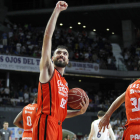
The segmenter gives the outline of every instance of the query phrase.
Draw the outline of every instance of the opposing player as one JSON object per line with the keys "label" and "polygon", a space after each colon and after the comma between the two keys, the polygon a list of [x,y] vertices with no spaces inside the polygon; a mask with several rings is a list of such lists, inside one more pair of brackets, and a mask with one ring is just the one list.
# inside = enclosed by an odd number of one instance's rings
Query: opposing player
{"label": "opposing player", "polygon": [[108,126],[110,119],[110,118],[112,114],[116,109],[120,107],[121,104],[125,102],[126,114],[127,118],[127,122],[125,126],[126,129],[124,130],[123,139],[124,140],[136,140],[140,139],[140,130],[139,132],[140,124],[140,91],[140,79],[139,79],[135,81],[135,82],[128,86],[127,90],[114,101],[106,113],[101,120],[99,124],[99,129],[100,131],[103,127],[103,131],[105,130],[105,126]]}
{"label": "opposing player", "polygon": [[104,116],[105,112],[101,111],[99,111],[97,115],[98,116],[98,120],[93,121],[91,125],[91,129],[90,134],[88,140],[109,140],[109,134],[111,136],[111,140],[115,140],[115,136],[110,124],[109,125],[109,129],[106,128],[103,134],[102,130],[100,133],[99,130],[98,125],[102,117]]}
{"label": "opposing player", "polygon": [[57,19],[61,11],[62,11],[66,10],[68,6],[66,2],[62,1],[59,1],[56,5],[56,6],[49,20],[45,30],[42,49],[42,54],[40,62],[40,72],[38,90],[38,102],[37,100],[38,106],[37,117],[34,124],[33,129],[33,140],[62,140],[62,123],[66,117],[68,118],[76,116],[85,113],[89,103],[89,99],[87,97],[86,99],[82,101],[81,106],[82,107],[80,111],[72,112],[67,112],[67,108],[68,92],[69,91],[67,82],[66,81],[63,76],[63,75],[65,68],[69,61],[68,58],[69,55],[67,50],[63,46],[59,46],[54,52],[53,56],[51,61],[51,48],[52,44],[51,42]]}
{"label": "opposing player", "polygon": [[[22,140],[32,140],[32,136],[33,126],[36,116],[37,108],[37,94],[35,94],[35,95],[34,99],[35,98],[32,104],[29,104],[23,108],[23,110],[18,114],[14,120],[13,124],[14,122],[14,126],[15,125],[20,128],[23,128],[24,130],[22,138]],[[23,121],[23,125],[22,123],[21,121]]]}

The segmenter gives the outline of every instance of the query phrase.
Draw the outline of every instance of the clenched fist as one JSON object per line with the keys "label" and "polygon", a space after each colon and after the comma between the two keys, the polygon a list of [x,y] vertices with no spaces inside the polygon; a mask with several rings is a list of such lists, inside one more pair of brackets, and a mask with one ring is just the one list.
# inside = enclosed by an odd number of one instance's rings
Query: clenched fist
{"label": "clenched fist", "polygon": [[59,11],[60,9],[60,12],[66,10],[68,6],[68,4],[64,1],[58,1],[56,5],[56,7]]}

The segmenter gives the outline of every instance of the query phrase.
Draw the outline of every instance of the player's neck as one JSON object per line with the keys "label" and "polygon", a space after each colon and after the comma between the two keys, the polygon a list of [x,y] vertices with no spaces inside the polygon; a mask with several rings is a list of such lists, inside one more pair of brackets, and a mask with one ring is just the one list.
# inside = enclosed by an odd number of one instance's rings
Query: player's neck
{"label": "player's neck", "polygon": [[5,130],[7,130],[7,128],[2,128]]}
{"label": "player's neck", "polygon": [[64,66],[64,68],[58,67],[54,65],[54,66],[61,74],[63,76],[65,68]]}

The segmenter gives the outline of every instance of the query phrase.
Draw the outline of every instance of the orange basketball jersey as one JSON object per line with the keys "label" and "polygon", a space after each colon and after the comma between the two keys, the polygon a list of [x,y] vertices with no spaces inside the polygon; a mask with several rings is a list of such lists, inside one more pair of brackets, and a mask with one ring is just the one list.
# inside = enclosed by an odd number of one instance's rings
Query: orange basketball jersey
{"label": "orange basketball jersey", "polygon": [[24,131],[31,131],[32,130],[34,121],[35,121],[36,115],[37,104],[29,104],[23,108],[22,117],[23,117],[23,121]]}
{"label": "orange basketball jersey", "polygon": [[140,124],[140,79],[136,81],[130,85],[128,87],[126,91],[125,98],[126,115],[127,117],[127,125],[132,124]]}
{"label": "orange basketball jersey", "polygon": [[62,77],[60,73],[55,69],[54,68],[54,72],[52,76],[52,77],[49,82],[45,83],[40,83],[39,81],[38,90],[38,102],[37,100],[38,108],[37,114],[39,117],[42,113],[43,114],[49,115],[53,117],[59,121],[63,122],[66,117],[67,113],[67,109],[68,91],[68,86],[66,81],[64,77]]}

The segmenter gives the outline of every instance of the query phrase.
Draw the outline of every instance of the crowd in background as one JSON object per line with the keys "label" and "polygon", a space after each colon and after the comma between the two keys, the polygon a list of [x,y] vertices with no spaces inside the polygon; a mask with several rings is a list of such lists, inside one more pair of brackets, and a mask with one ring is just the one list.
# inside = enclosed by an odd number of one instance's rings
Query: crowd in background
{"label": "crowd in background", "polygon": [[[10,87],[6,87],[5,82],[0,81],[0,104],[4,106],[9,105],[23,106],[27,104],[32,102],[33,100],[33,95],[38,92],[38,88],[37,84],[35,85],[30,83],[30,85],[27,84],[21,81],[19,84],[19,82],[15,82],[11,81]],[[110,104],[124,91],[118,90],[104,90],[98,89],[100,90],[95,90],[95,89],[91,87],[89,88],[88,88],[86,92],[89,97],[90,100],[88,101],[90,102],[88,107],[88,111],[92,111],[93,112],[101,110],[105,111],[109,108]],[[19,100],[14,100],[14,99],[18,99]],[[104,96],[105,95],[107,96]]]}
{"label": "crowd in background", "polygon": [[13,86],[13,82],[10,87],[6,87],[1,81],[0,83],[0,105],[3,106],[24,106],[28,104],[33,102],[34,98],[34,94],[37,93],[37,86],[35,87],[30,87],[25,84],[18,86],[20,85],[15,85],[17,86],[16,89],[14,84]]}
{"label": "crowd in background", "polygon": [[123,49],[122,54],[124,58],[124,60],[128,70],[133,71],[140,71],[140,41],[137,41],[137,42],[131,45],[130,47],[126,48]]}
{"label": "crowd in background", "polygon": [[[56,28],[52,40],[52,55],[54,50],[58,45],[64,45],[68,47],[69,53],[69,59],[72,61],[76,61],[92,63],[97,63],[100,65],[100,69],[110,69],[115,70],[117,69],[115,65],[116,64],[116,60],[114,56],[113,56],[111,43],[107,39],[97,35],[91,38],[85,30],[81,31],[83,32],[75,31],[71,30],[73,29],[66,29]],[[7,33],[3,33],[0,39],[1,39],[0,44],[0,54],[13,55],[27,56],[34,57],[39,57],[40,59],[43,37],[45,28],[34,28],[30,25],[32,24],[19,25],[15,24],[11,25],[9,24],[8,26],[11,30]]]}
{"label": "crowd in background", "polygon": [[[107,69],[116,70],[116,60],[114,56],[113,56],[111,43],[107,39],[100,36],[95,36],[94,38],[90,38],[85,30],[81,32],[77,32],[70,29],[66,29],[56,28],[52,40],[52,55],[55,48],[59,45],[64,45],[68,47],[69,53],[69,59],[72,61],[84,62],[93,63],[97,63],[100,65],[100,69]],[[44,28],[34,28],[29,24],[22,25],[12,24],[14,25],[9,25],[10,31],[6,33],[2,33],[0,40],[0,54],[13,55],[23,56],[30,57],[41,57],[42,42],[43,40]],[[33,101],[33,97],[34,93],[37,93],[37,86],[31,87],[25,84],[19,87],[15,91],[12,85],[9,88],[1,84],[0,87],[0,105],[3,106],[11,105],[16,106],[24,106],[29,103]],[[91,94],[87,91],[88,97],[89,95],[90,101],[88,111],[93,111],[91,112],[102,110],[106,111],[109,107],[112,102],[123,92],[119,90],[100,90]],[[140,43],[132,44],[129,48],[125,48],[122,53],[126,65],[128,70],[140,70]],[[111,124],[115,133],[116,140],[122,139],[123,127],[126,121],[125,119],[121,120],[119,119],[115,120],[111,119]],[[87,140],[88,134],[84,136],[83,135],[82,140]],[[70,138],[65,138],[65,140],[74,140],[77,138]],[[124,104],[121,106],[124,107]]]}

